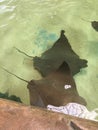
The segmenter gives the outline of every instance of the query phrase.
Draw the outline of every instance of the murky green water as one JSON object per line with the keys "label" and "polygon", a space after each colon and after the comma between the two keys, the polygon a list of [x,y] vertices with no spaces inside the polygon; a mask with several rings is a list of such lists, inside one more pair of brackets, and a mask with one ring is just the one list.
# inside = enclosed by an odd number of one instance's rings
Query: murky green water
{"label": "murky green water", "polygon": [[[90,23],[84,20],[92,21],[94,20],[98,21],[98,0],[0,0],[0,64],[12,72],[28,80],[41,78],[40,74],[34,69],[32,64],[32,60],[21,54],[14,49],[14,46],[25,52],[29,55],[35,56],[39,56],[43,52],[52,46],[59,36],[60,29],[64,29],[72,47],[75,52],[82,58],[88,60],[88,67],[83,69],[74,77],[77,85],[78,90],[81,96],[85,98],[88,104],[88,107],[91,109],[98,107],[98,101],[97,103],[98,95],[98,86],[97,88],[98,80],[98,41],[98,33],[92,28]],[[29,99],[29,94],[25,83],[19,80],[0,69],[0,91],[2,92],[9,91],[10,94],[14,94],[21,97],[22,101],[28,105]]]}

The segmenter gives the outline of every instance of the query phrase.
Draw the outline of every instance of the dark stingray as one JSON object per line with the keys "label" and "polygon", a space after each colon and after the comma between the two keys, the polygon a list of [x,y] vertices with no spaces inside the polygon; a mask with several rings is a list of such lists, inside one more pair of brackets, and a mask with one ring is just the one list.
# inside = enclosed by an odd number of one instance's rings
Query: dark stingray
{"label": "dark stingray", "polygon": [[49,49],[42,54],[41,57],[37,57],[37,56],[33,58],[34,63],[34,67],[44,76],[45,76],[53,71],[58,68],[63,61],[65,61],[69,66],[71,70],[72,74],[73,75],[74,75],[79,72],[81,68],[86,67],[87,67],[87,60],[81,59],[79,57],[72,49],[72,48],[67,38],[64,34],[64,30],[62,30],[60,36],[60,38],[56,41],[52,47],[52,48]]}
{"label": "dark stingray", "polygon": [[[77,91],[75,82],[72,75],[69,65],[65,62],[64,62],[58,67],[60,68],[56,69],[44,78],[44,76],[42,79],[38,80],[34,80],[28,81],[23,79],[2,67],[2,69],[3,69],[9,73],[24,81],[28,84],[27,87],[29,90],[30,100],[30,104],[33,105],[43,107],[45,107],[50,104],[56,106],[60,106],[68,104],[66,103],[75,102],[81,104],[86,105],[86,104],[85,100],[81,97],[79,95]],[[65,89],[64,86],[66,85],[70,85],[71,87],[72,88]]]}
{"label": "dark stingray", "polygon": [[[85,105],[86,105],[86,104],[85,100],[81,97],[79,95],[77,91],[75,82],[72,75],[69,67],[67,63],[65,62],[63,62],[58,69],[51,73],[47,76],[44,78],[40,80],[32,80],[29,82],[27,87],[28,87],[30,95],[30,104],[33,105],[38,106],[45,107],[49,104],[56,106],[60,106],[65,105],[68,103],[73,102],[79,103]],[[71,87],[72,88],[65,89],[64,86],[66,85],[70,85]]]}
{"label": "dark stingray", "polygon": [[92,21],[91,24],[93,28],[97,31],[98,31],[98,21]]}
{"label": "dark stingray", "polygon": [[89,21],[82,18],[81,17],[82,20],[87,22],[91,23],[91,25],[95,31],[98,31],[98,21]]}

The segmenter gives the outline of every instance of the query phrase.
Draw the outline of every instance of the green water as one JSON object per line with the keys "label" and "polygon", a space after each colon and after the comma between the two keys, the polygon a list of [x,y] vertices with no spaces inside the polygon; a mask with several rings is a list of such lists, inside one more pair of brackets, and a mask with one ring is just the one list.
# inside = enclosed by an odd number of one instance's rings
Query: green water
{"label": "green water", "polygon": [[[43,52],[52,46],[59,36],[60,29],[64,29],[66,31],[66,35],[74,51],[82,58],[88,60],[88,67],[83,69],[74,77],[77,85],[78,90],[80,95],[85,98],[88,104],[88,108],[91,109],[98,107],[98,86],[97,88],[98,80],[98,33],[91,26],[90,22],[87,22],[84,20],[91,21],[95,20],[98,21],[98,0],[0,0],[0,64],[12,72],[28,80],[35,79],[40,79],[41,77],[39,73],[34,69],[32,64],[32,60],[21,54],[14,49],[14,46],[25,52],[29,55],[36,56],[40,56],[42,52]],[[4,92],[8,91],[10,94],[14,94],[21,97],[21,99],[25,104],[29,104],[29,95],[28,91],[26,87],[27,84],[19,80],[0,69],[0,92]]]}

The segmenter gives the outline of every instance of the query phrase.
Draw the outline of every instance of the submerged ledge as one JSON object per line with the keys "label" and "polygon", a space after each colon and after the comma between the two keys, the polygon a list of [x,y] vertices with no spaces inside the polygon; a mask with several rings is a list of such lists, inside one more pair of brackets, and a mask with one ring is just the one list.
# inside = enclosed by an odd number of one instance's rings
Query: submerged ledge
{"label": "submerged ledge", "polygon": [[0,130],[34,130],[97,130],[98,128],[98,122],[93,121],[85,119],[75,117],[68,115],[58,113],[47,110],[42,108],[30,106],[27,106],[23,104],[12,101],[7,100],[3,99],[0,99]]}

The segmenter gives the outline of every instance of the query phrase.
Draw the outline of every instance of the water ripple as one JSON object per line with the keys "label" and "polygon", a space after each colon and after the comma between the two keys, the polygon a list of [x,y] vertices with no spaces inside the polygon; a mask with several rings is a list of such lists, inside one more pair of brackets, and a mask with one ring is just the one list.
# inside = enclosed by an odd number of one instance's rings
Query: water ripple
{"label": "water ripple", "polygon": [[14,11],[17,5],[16,5],[13,3],[17,0],[11,0],[7,1],[3,0],[0,0],[0,20],[1,18],[0,23],[0,28],[6,27],[9,23],[15,16],[16,15]]}
{"label": "water ripple", "polygon": [[0,2],[6,1],[4,0],[0,0]]}
{"label": "water ripple", "polygon": [[8,12],[12,12],[16,7],[17,6],[9,6],[4,5],[0,6],[0,13]]}

